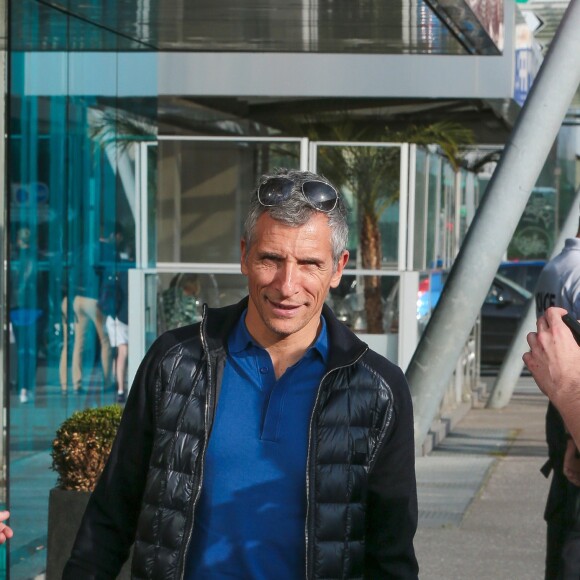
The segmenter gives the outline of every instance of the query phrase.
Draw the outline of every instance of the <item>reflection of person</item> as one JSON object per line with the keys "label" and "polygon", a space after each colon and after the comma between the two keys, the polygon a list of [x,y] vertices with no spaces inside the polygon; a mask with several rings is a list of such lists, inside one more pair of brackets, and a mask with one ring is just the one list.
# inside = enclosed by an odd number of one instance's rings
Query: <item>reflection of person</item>
{"label": "reflection of person", "polygon": [[171,280],[168,288],[162,292],[161,296],[163,320],[166,329],[176,328],[197,322],[201,319],[200,286],[199,276],[194,273],[183,273],[175,275]]}
{"label": "reflection of person", "polygon": [[115,375],[117,386],[117,402],[121,403],[125,403],[125,380],[127,367],[128,351],[128,273],[127,269],[123,267],[123,264],[119,264],[119,270],[115,277],[115,293],[116,297],[114,309],[106,318],[106,328],[110,343],[112,347],[117,349],[115,360]]}
{"label": "reflection of person", "polygon": [[[567,546],[570,533],[580,516],[579,509],[576,505],[580,499],[580,489],[574,479],[567,476],[574,471],[576,449],[573,441],[567,437],[565,427],[561,417],[553,404],[549,404],[546,416],[546,437],[548,446],[549,460],[541,471],[547,476],[553,472],[545,513],[547,528],[546,578],[557,578],[572,565],[563,554],[569,553]],[[541,317],[549,306],[558,306],[563,308],[576,318],[580,318],[580,238],[576,237],[566,240],[563,251],[546,264],[539,276],[535,292],[537,317]],[[574,577],[580,578],[580,562],[577,562]]]}
{"label": "reflection of person", "polygon": [[[115,234],[111,234],[108,238],[101,238],[97,243],[88,245],[84,248],[76,270],[76,282],[74,288],[73,310],[74,314],[74,342],[72,360],[72,379],[74,392],[78,392],[82,389],[83,375],[83,360],[91,325],[95,327],[100,345],[100,355],[105,387],[109,386],[111,370],[111,345],[105,329],[105,317],[98,303],[98,299],[102,288],[104,272],[112,267],[116,259]],[[65,330],[63,347],[61,352],[60,373],[61,390],[64,395],[67,391],[67,364],[68,334]],[[62,301],[63,328],[67,329],[68,309],[67,296]]]}
{"label": "reflection of person", "polygon": [[35,385],[36,380],[38,331],[38,321],[42,315],[42,310],[38,308],[37,282],[38,268],[36,252],[39,250],[31,245],[31,229],[25,226],[18,229],[14,246],[13,259],[17,262],[18,267],[13,284],[13,296],[10,317],[16,345],[17,357],[17,381],[19,392],[19,399],[21,403],[27,403]]}
{"label": "reflection of person", "polygon": [[127,367],[128,351],[128,325],[129,321],[128,310],[128,269],[133,263],[128,252],[129,248],[125,246],[125,236],[121,226],[118,223],[115,227],[115,234],[111,241],[115,246],[114,262],[105,273],[98,304],[101,310],[106,317],[106,329],[111,346],[116,350],[114,362],[114,367],[117,389],[117,403],[125,403],[125,379]]}
{"label": "reflection of person", "polygon": [[79,580],[98,577],[115,577],[134,542],[133,575],[137,577],[220,577],[293,579],[305,576],[309,578],[418,578],[413,544],[417,515],[412,406],[402,370],[371,350],[338,320],[324,302],[330,288],[337,287],[348,259],[346,210],[334,187],[320,177],[307,172],[281,170],[277,175],[264,177],[252,198],[241,247],[241,268],[248,281],[249,297],[234,306],[205,310],[202,322],[164,333],[149,350],[137,373],[109,460],[89,503],[63,578]]}
{"label": "reflection of person", "polygon": [[0,511],[0,544],[4,544],[7,540],[13,537],[13,531],[8,525],[4,523],[10,516],[10,511]]}

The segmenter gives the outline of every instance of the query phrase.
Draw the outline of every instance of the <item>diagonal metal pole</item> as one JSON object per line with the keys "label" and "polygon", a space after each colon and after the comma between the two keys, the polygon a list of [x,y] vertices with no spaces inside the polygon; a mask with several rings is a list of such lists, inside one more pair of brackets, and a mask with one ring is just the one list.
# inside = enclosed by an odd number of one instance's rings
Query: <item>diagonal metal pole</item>
{"label": "diagonal metal pole", "polygon": [[439,410],[441,402],[464,344],[475,321],[503,254],[513,234],[573,97],[580,83],[580,0],[571,0],[501,158],[452,269],[443,292],[406,372],[412,394],[415,417],[415,443],[421,444]]}
{"label": "diagonal metal pole", "polygon": [[[488,408],[502,408],[508,405],[523,368],[522,354],[528,350],[527,334],[535,329],[536,311],[535,300],[532,299],[526,310],[525,314],[522,318],[491,390],[486,406]],[[564,246],[566,239],[575,237],[578,231],[578,209],[580,202],[580,189],[579,189],[571,206],[568,215],[556,242],[551,257],[552,258],[559,254]]]}

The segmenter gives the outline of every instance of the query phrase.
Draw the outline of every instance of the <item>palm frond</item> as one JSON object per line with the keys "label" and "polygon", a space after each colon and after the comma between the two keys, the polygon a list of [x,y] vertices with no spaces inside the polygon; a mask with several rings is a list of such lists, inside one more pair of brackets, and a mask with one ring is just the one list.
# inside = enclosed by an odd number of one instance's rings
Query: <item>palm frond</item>
{"label": "palm frond", "polygon": [[126,150],[132,142],[155,139],[157,134],[157,128],[146,118],[128,114],[124,111],[108,107],[100,109],[95,108],[89,109],[88,127],[89,137],[94,141],[103,147],[114,144],[122,150]]}

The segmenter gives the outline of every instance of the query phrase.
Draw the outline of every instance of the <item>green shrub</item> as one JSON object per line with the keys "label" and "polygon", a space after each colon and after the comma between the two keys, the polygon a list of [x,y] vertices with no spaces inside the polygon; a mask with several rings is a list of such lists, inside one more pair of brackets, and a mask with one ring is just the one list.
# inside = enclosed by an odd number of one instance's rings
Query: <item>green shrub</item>
{"label": "green shrub", "polygon": [[82,411],[76,412],[63,422],[57,432],[52,445],[52,469],[58,473],[58,487],[65,490],[92,491],[103,469],[110,452],[120,421],[122,413],[121,407],[116,405],[86,409]]}

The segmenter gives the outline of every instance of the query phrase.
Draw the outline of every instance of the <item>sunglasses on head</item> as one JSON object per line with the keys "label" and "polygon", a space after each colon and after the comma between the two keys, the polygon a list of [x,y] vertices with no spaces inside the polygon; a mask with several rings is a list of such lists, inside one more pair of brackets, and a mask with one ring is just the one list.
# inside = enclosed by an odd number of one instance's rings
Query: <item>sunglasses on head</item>
{"label": "sunglasses on head", "polygon": [[[334,187],[327,183],[319,180],[311,180],[302,183],[301,190],[302,194],[308,203],[317,210],[324,212],[330,212],[336,207],[338,200],[338,193]],[[263,206],[270,207],[277,206],[289,198],[295,185],[291,179],[284,177],[274,177],[261,184],[258,189],[258,200]]]}

